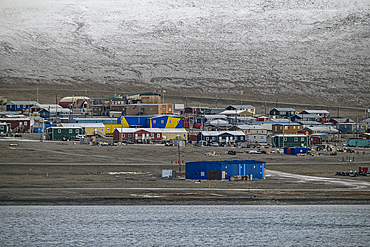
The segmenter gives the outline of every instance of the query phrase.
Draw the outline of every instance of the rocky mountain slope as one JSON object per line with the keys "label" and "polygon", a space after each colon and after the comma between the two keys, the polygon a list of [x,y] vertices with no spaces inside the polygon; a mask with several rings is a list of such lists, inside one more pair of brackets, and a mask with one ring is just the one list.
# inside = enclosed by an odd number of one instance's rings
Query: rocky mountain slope
{"label": "rocky mountain slope", "polygon": [[180,0],[152,0],[132,1],[110,0],[30,1],[26,0],[20,1],[2,0],[0,6],[0,84],[7,88],[16,88],[16,85],[39,84],[44,87],[57,88],[82,84],[100,88],[105,85],[124,91],[142,88],[155,89],[164,89],[175,94],[204,95],[221,95],[259,99],[280,97],[280,101],[305,102],[310,101],[320,101],[368,106],[370,93],[370,2],[366,0],[264,0],[245,1],[233,0],[194,1]]}

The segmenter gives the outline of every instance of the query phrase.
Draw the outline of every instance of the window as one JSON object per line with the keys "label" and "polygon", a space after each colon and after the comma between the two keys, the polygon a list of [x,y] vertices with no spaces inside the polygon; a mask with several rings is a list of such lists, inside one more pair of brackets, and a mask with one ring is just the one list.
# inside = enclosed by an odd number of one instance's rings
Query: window
{"label": "window", "polygon": [[242,136],[241,135],[240,140],[244,140],[244,137]]}
{"label": "window", "polygon": [[131,138],[132,136],[132,134],[128,134],[128,137]]}
{"label": "window", "polygon": [[301,141],[304,141],[304,137],[303,138],[302,136]]}
{"label": "window", "polygon": [[172,123],[171,119],[170,121],[169,119],[169,123]]}
{"label": "window", "polygon": [[163,111],[165,111],[165,108],[163,108]]}
{"label": "window", "polygon": [[293,126],[293,129],[297,128],[295,127],[297,126]]}
{"label": "window", "polygon": [[160,138],[160,134],[157,134],[157,138]]}
{"label": "window", "polygon": [[161,120],[162,125],[164,122],[164,120]]}
{"label": "window", "polygon": [[108,133],[110,130],[109,126],[107,129]]}
{"label": "window", "polygon": [[73,133],[73,130],[71,129],[69,129],[69,133]]}
{"label": "window", "polygon": [[257,129],[257,133],[258,135],[258,131]]}
{"label": "window", "polygon": [[205,172],[201,172],[201,176],[205,176]]}
{"label": "window", "polygon": [[152,132],[151,137],[152,138],[154,138],[154,134]]}
{"label": "window", "polygon": [[287,138],[285,136],[284,141],[287,141]]}
{"label": "window", "polygon": [[171,108],[169,108],[169,111],[171,111]]}
{"label": "window", "polygon": [[206,137],[206,141],[210,140],[209,139],[209,137]]}
{"label": "window", "polygon": [[285,126],[286,131],[288,128],[288,126]]}
{"label": "window", "polygon": [[0,129],[3,130],[4,128],[4,126],[0,126]]}
{"label": "window", "polygon": [[58,133],[61,133],[61,129],[58,129]]}
{"label": "window", "polygon": [[265,138],[262,136],[260,136],[260,139],[263,140]]}
{"label": "window", "polygon": [[122,134],[122,138],[126,137],[125,136],[125,134]]}
{"label": "window", "polygon": [[265,131],[261,131],[262,135],[264,132]]}
{"label": "window", "polygon": [[295,139],[294,137],[294,141],[297,142],[298,140],[297,136]]}
{"label": "window", "polygon": [[256,136],[254,136],[254,139],[256,139]]}
{"label": "window", "polygon": [[104,129],[102,127],[101,132],[104,132]]}
{"label": "window", "polygon": [[153,120],[153,123],[156,124],[156,120]]}
{"label": "window", "polygon": [[27,126],[27,122],[25,120],[24,125]]}
{"label": "window", "polygon": [[79,128],[78,130],[77,128],[75,133],[79,133]]}
{"label": "window", "polygon": [[212,137],[212,140],[215,141],[216,139],[216,137]]}
{"label": "window", "polygon": [[177,120],[177,123],[179,123],[179,120]]}
{"label": "window", "polygon": [[153,109],[154,108],[150,108],[151,112]]}

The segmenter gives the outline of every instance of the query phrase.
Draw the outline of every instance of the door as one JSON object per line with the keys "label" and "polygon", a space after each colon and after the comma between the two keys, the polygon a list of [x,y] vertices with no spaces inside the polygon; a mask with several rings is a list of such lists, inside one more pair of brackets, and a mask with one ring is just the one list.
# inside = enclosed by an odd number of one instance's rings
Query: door
{"label": "door", "polygon": [[218,169],[209,169],[207,172],[207,176],[208,180],[220,180],[220,170]]}

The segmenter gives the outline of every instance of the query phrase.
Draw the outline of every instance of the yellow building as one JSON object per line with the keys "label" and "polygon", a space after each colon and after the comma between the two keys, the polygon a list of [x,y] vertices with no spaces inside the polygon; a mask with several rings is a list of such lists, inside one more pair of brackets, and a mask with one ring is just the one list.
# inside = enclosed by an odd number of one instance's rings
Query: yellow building
{"label": "yellow building", "polygon": [[173,139],[173,140],[178,138],[178,136],[182,139],[187,141],[188,139],[188,135],[186,130],[182,128],[160,128],[161,132],[162,132],[162,136],[163,140],[169,140]]}

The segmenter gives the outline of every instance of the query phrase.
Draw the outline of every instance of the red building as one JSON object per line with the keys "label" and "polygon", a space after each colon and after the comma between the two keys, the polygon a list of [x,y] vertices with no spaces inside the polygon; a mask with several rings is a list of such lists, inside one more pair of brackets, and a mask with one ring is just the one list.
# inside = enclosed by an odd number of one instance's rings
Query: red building
{"label": "red building", "polygon": [[17,133],[22,132],[27,132],[29,131],[31,127],[30,118],[0,118],[0,122],[10,123],[10,127],[13,131]]}
{"label": "red building", "polygon": [[136,143],[145,143],[162,141],[162,132],[160,129],[156,128],[117,128],[113,133],[113,142],[128,142],[132,141]]}

